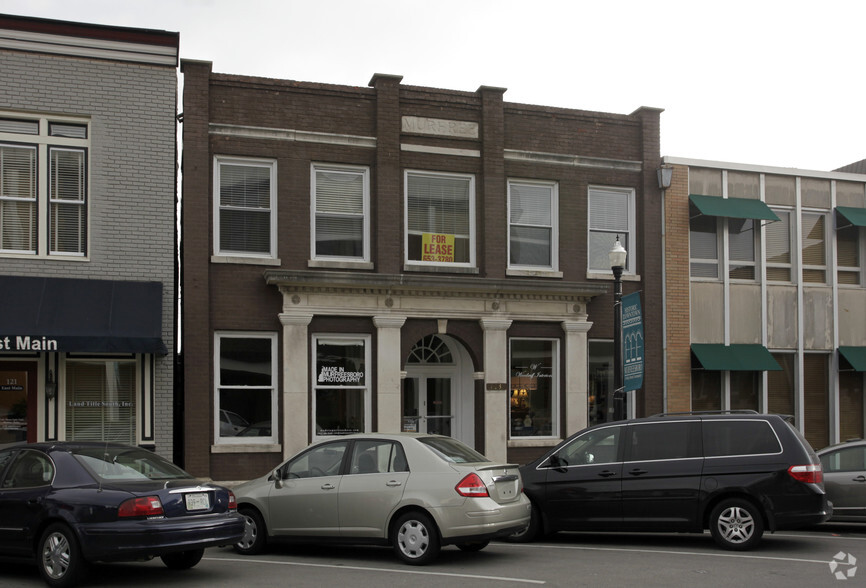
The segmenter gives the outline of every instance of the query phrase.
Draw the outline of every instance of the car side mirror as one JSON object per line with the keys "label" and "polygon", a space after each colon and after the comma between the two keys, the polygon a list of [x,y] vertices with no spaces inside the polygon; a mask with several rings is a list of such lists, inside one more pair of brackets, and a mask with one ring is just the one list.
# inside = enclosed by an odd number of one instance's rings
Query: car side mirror
{"label": "car side mirror", "polygon": [[567,462],[557,454],[552,454],[549,459],[548,462],[551,467],[557,470],[562,472],[566,471]]}

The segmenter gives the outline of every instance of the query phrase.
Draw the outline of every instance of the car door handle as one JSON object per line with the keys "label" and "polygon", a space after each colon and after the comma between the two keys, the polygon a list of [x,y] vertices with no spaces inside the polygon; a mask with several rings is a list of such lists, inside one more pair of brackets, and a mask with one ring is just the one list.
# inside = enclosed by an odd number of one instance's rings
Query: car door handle
{"label": "car door handle", "polygon": [[403,484],[399,481],[395,480],[391,480],[386,483],[386,486],[393,487],[397,487],[402,485]]}
{"label": "car door handle", "polygon": [[335,486],[333,484],[329,483],[326,483],[321,486],[321,489],[326,490],[331,490],[335,489]]}
{"label": "car door handle", "polygon": [[853,479],[852,481],[859,482],[866,482],[866,476],[861,475]]}
{"label": "car door handle", "polygon": [[615,476],[617,472],[609,470],[605,470],[598,473],[598,475],[602,477],[608,477]]}
{"label": "car door handle", "polygon": [[642,475],[648,472],[647,470],[639,469],[634,469],[627,472],[631,475],[636,476]]}

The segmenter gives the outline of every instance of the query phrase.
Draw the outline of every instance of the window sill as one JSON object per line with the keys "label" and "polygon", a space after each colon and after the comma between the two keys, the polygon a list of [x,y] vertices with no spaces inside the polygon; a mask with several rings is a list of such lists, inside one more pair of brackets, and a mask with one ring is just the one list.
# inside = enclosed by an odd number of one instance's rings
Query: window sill
{"label": "window sill", "polygon": [[333,260],[311,259],[307,263],[309,268],[347,269],[370,270],[375,270],[374,262],[347,260]]}
{"label": "window sill", "polygon": [[214,255],[211,258],[211,263],[226,264],[259,265],[281,267],[281,259],[248,257]]}
{"label": "window sill", "polygon": [[455,266],[457,267],[430,265],[412,265],[404,264],[403,269],[404,272],[421,272],[438,273],[461,274],[479,274],[479,269],[475,267]]}
{"label": "window sill", "polygon": [[[588,271],[586,278],[592,280],[603,280],[610,281],[614,280],[612,271],[607,272],[593,271]],[[640,275],[636,274],[626,274],[624,273],[621,278],[622,281],[627,282],[638,282],[642,279]]]}
{"label": "window sill", "polygon": [[506,276],[525,277],[548,278],[555,279],[559,279],[563,278],[563,272],[547,269],[531,270],[525,269],[506,269]]}
{"label": "window sill", "polygon": [[248,453],[278,453],[282,451],[281,445],[268,443],[258,444],[253,444],[248,443],[244,444],[220,444],[211,446],[211,453],[217,454]]}
{"label": "window sill", "polygon": [[507,442],[507,447],[511,448],[554,447],[563,439],[554,437],[548,437],[546,438],[514,439],[509,439]]}

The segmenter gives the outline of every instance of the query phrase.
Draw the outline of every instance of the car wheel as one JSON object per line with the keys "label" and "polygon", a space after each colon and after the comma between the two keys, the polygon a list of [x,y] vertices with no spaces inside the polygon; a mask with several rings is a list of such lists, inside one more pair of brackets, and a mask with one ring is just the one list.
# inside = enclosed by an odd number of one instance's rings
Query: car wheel
{"label": "car wheel", "polygon": [[80,552],[77,539],[72,530],[64,524],[53,524],[46,529],[41,536],[38,546],[38,556],[39,570],[45,582],[50,586],[57,588],[66,588],[76,585],[82,578],[86,569],[86,564]]}
{"label": "car wheel", "polygon": [[763,534],[763,520],[759,509],[749,501],[741,499],[730,499],[720,502],[713,510],[710,517],[710,531],[713,538],[718,545],[724,549],[742,551],[754,547],[760,540]]}
{"label": "car wheel", "polygon": [[482,541],[472,542],[457,544],[457,547],[461,550],[465,552],[476,552],[482,550],[489,545],[490,541]]}
{"label": "car wheel", "polygon": [[254,555],[260,553],[265,549],[266,543],[266,529],[264,521],[261,515],[256,509],[247,507],[239,509],[240,514],[244,516],[245,522],[244,537],[233,546],[237,553],[245,555]]}
{"label": "car wheel", "polygon": [[534,503],[531,508],[530,521],[526,528],[523,530],[505,537],[505,541],[516,543],[527,543],[533,541],[539,536],[541,528],[541,520],[540,513]]}
{"label": "car wheel", "polygon": [[161,559],[165,566],[174,570],[182,570],[189,569],[197,565],[202,558],[204,553],[204,549],[186,551],[173,553],[162,555]]}
{"label": "car wheel", "polygon": [[396,522],[393,528],[392,542],[396,553],[404,562],[413,565],[424,565],[436,558],[440,550],[440,543],[437,529],[428,515],[420,512],[410,512],[401,516]]}

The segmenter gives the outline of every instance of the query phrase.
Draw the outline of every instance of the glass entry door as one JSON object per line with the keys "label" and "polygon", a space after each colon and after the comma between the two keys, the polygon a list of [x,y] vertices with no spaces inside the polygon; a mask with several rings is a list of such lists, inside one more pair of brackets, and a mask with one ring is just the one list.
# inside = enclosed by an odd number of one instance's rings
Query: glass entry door
{"label": "glass entry door", "polygon": [[419,432],[452,436],[452,425],[454,416],[452,409],[452,377],[437,377],[419,376],[405,378],[403,386],[403,420],[402,431],[407,432]]}

